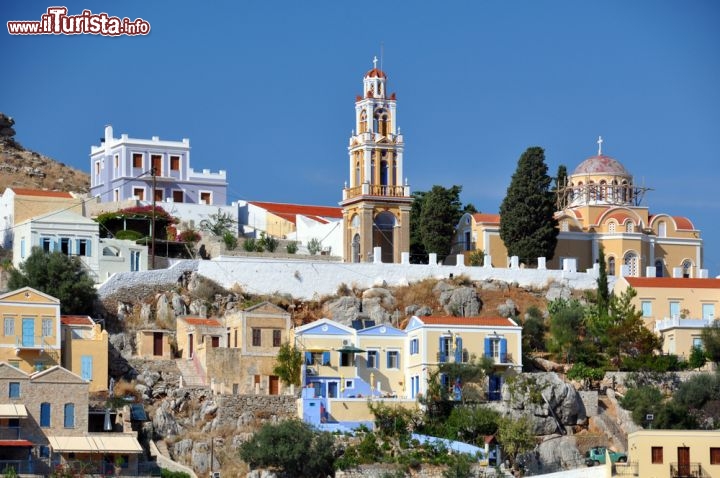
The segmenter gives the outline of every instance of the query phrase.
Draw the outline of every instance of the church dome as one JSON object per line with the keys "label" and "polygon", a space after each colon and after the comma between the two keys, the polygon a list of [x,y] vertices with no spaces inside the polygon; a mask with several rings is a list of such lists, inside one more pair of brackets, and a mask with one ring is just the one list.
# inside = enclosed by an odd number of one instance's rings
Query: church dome
{"label": "church dome", "polygon": [[572,175],[574,176],[579,175],[598,175],[621,176],[630,176],[630,174],[621,163],[613,158],[602,154],[590,157],[577,166]]}
{"label": "church dome", "polygon": [[387,78],[385,73],[381,70],[375,67],[367,72],[365,75],[365,78]]}

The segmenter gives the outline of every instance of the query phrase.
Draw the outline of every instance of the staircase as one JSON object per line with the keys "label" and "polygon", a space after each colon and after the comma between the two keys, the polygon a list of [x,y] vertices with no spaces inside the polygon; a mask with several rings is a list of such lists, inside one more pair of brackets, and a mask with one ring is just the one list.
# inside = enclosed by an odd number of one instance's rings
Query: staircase
{"label": "staircase", "polygon": [[175,362],[181,374],[183,386],[187,388],[202,388],[206,387],[202,377],[198,373],[194,362],[186,359],[176,359]]}

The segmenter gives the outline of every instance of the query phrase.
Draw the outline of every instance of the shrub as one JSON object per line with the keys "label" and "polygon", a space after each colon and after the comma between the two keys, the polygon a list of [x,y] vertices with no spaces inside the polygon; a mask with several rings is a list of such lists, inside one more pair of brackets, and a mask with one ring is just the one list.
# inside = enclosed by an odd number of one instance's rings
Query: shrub
{"label": "shrub", "polygon": [[319,252],[321,251],[322,247],[321,242],[318,238],[313,238],[308,241],[307,248],[310,255],[315,255]]}
{"label": "shrub", "polygon": [[136,241],[144,237],[142,233],[134,230],[122,230],[115,233],[115,238],[121,240],[127,240]]}
{"label": "shrub", "polygon": [[706,362],[707,358],[704,350],[700,347],[695,346],[692,349],[688,362],[690,368],[694,369],[702,367]]}
{"label": "shrub", "polygon": [[297,242],[293,241],[290,241],[286,246],[286,250],[288,254],[294,254],[296,253],[298,249]]}
{"label": "shrub", "polygon": [[162,468],[164,469],[161,469],[161,478],[190,478],[190,475],[188,473],[177,471],[173,471],[166,469]]}
{"label": "shrub", "polygon": [[469,261],[469,265],[472,266],[483,266],[484,264],[484,251],[480,250],[475,250],[470,254],[468,259]]}
{"label": "shrub", "polygon": [[233,250],[237,248],[238,242],[236,235],[231,232],[228,231],[223,234],[222,238],[227,250]]}
{"label": "shrub", "polygon": [[246,252],[254,252],[256,249],[256,240],[253,238],[246,238],[243,244],[243,247]]}
{"label": "shrub", "polygon": [[262,232],[260,238],[258,242],[263,248],[269,252],[274,252],[277,248],[279,242],[277,239]]}
{"label": "shrub", "polygon": [[201,235],[196,231],[191,229],[187,229],[178,234],[177,238],[179,242],[195,243],[201,240]]}

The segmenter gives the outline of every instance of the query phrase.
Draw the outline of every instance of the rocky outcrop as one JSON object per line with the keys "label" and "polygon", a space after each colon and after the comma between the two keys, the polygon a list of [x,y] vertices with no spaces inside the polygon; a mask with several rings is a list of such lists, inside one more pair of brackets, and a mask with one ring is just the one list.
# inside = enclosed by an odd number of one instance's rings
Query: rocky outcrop
{"label": "rocky outcrop", "polygon": [[345,325],[350,325],[352,321],[358,317],[362,305],[362,301],[356,297],[352,296],[342,296],[335,300],[327,303],[323,312],[326,317],[331,317],[333,320]]}
{"label": "rocky outcrop", "polygon": [[378,323],[388,323],[391,319],[391,311],[394,311],[396,304],[395,298],[390,290],[380,287],[374,287],[364,291],[362,295],[362,310],[363,314]]}

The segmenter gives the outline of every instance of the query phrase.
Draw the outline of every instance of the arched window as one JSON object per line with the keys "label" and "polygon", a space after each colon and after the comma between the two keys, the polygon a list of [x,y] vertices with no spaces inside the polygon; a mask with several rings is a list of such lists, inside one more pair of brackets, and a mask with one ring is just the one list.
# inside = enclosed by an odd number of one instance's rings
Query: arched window
{"label": "arched window", "polygon": [[601,180],[598,192],[598,199],[604,202],[607,198],[607,184],[605,180]]}
{"label": "arched window", "polygon": [[628,186],[627,180],[623,180],[622,182],[621,189],[621,195],[622,201],[623,203],[627,203],[629,201]]}
{"label": "arched window", "polygon": [[363,133],[367,132],[367,114],[365,110],[363,110],[360,115],[359,133]]}
{"label": "arched window", "polygon": [[627,221],[625,224],[625,229],[627,233],[633,233],[634,231],[634,224],[631,220],[627,220]]}
{"label": "arched window", "polygon": [[358,186],[361,184],[360,175],[361,170],[360,167],[360,161],[356,161],[355,168],[354,186]]}
{"label": "arched window", "polygon": [[608,258],[607,270],[607,274],[611,276],[614,276],[616,271],[616,263],[615,258],[611,256],[611,257]]}
{"label": "arched window", "polygon": [[658,237],[664,238],[667,237],[667,231],[666,222],[662,221],[658,223]]}
{"label": "arched window", "polygon": [[354,228],[358,228],[360,225],[360,219],[359,215],[356,214],[352,216],[351,223],[351,227]]}
{"label": "arched window", "polygon": [[623,260],[624,266],[626,266],[626,275],[630,277],[637,277],[639,268],[638,259],[638,255],[634,252],[631,251],[626,253]]}
{"label": "arched window", "polygon": [[120,250],[115,247],[111,246],[107,246],[103,248],[102,255],[105,256],[118,257],[119,255],[119,251]]}
{"label": "arched window", "polygon": [[595,201],[597,198],[597,193],[596,186],[593,180],[588,183],[588,199],[591,201]]}
{"label": "arched window", "polygon": [[386,160],[382,160],[381,162],[380,177],[380,184],[384,186],[388,185],[389,173],[389,168],[388,163]]}
{"label": "arched window", "polygon": [[608,233],[614,234],[616,231],[616,222],[614,221],[609,221],[608,224]]}
{"label": "arched window", "polygon": [[688,259],[687,259],[682,262],[682,269],[683,277],[686,278],[690,278],[691,276],[692,269],[693,265],[692,261]]}
{"label": "arched window", "polygon": [[[359,234],[355,234],[352,241],[352,262],[357,263],[359,263],[361,255],[360,254],[360,236]],[[354,217],[357,218],[357,216]]]}
{"label": "arched window", "polygon": [[664,273],[664,264],[662,259],[657,259],[655,262],[655,276],[658,277],[663,277]]}

